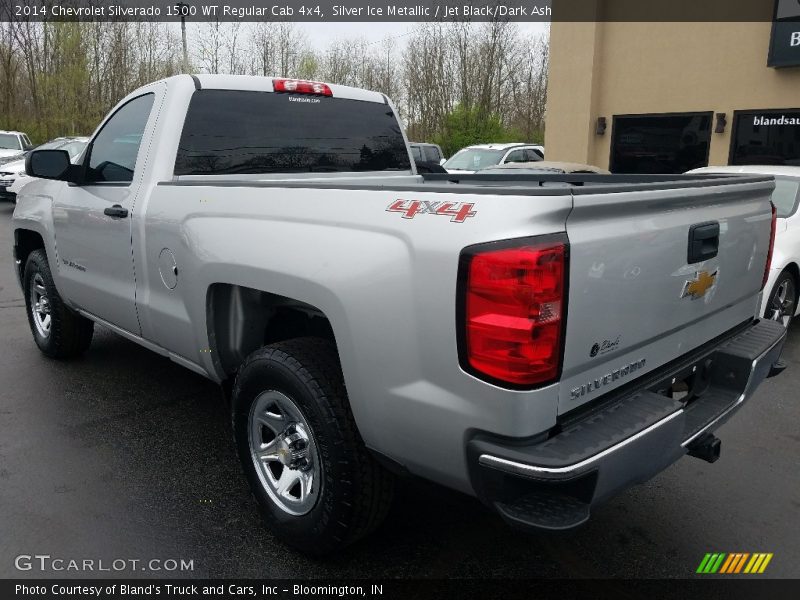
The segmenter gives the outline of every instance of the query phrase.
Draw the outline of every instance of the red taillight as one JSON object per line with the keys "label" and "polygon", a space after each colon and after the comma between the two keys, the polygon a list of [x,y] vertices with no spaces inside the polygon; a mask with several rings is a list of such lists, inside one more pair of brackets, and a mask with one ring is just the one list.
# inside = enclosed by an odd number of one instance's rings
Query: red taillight
{"label": "red taillight", "polygon": [[776,228],[777,214],[775,205],[771,202],[771,229],[769,245],[765,266],[761,288],[763,290],[768,279],[771,266],[776,233]]}
{"label": "red taillight", "polygon": [[560,366],[564,312],[567,247],[565,241],[551,239],[533,242],[515,247],[475,252],[467,259],[463,308],[465,320],[463,356],[470,370],[497,380],[518,386],[534,386],[550,382],[557,378]]}
{"label": "red taillight", "polygon": [[284,92],[325,96],[332,97],[333,95],[329,86],[324,83],[311,81],[291,79],[273,79],[273,88],[275,92]]}

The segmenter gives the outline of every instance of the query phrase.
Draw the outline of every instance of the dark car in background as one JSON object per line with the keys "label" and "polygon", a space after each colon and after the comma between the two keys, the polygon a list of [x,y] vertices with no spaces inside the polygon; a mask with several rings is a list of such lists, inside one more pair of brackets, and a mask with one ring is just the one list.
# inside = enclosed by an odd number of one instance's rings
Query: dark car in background
{"label": "dark car in background", "polygon": [[421,162],[441,164],[446,160],[440,146],[432,143],[416,142],[409,142],[411,153],[416,164]]}

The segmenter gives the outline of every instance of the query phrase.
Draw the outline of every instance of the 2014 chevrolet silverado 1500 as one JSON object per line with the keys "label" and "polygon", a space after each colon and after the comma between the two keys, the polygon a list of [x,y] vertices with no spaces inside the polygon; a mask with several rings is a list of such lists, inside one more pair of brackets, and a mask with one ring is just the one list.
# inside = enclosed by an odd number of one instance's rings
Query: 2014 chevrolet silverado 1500
{"label": "2014 chevrolet silverado 1500", "polygon": [[687,453],[713,462],[720,450],[713,431],[746,401],[764,378],[778,372],[785,331],[778,323],[758,319],[758,306],[769,264],[775,217],[769,198],[774,184],[767,176],[417,175],[394,106],[380,93],[312,82],[254,77],[181,75],[145,86],[125,98],[100,125],[77,166],[61,150],[32,151],[27,160],[27,172],[42,179],[26,186],[14,213],[15,255],[34,341],[47,356],[64,359],[88,349],[96,322],[222,385],[229,393],[235,442],[249,483],[269,525],[286,543],[320,555],[352,542],[376,527],[388,509],[394,473],[414,474],[478,497],[515,527],[561,529],[586,521],[591,507],[634,483],[644,481]]}

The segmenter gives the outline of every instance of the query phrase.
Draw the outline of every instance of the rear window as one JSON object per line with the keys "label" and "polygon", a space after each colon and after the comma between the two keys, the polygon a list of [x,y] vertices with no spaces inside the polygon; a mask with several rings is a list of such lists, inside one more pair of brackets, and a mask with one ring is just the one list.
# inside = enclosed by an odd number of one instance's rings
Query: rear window
{"label": "rear window", "polygon": [[17,136],[13,134],[0,134],[0,149],[8,149],[21,150],[21,146],[19,140]]}
{"label": "rear window", "polygon": [[783,218],[790,216],[795,212],[798,199],[798,191],[800,187],[800,181],[781,178],[776,178],[775,183],[775,189],[772,196],[772,201],[776,208],[776,215]]}
{"label": "rear window", "polygon": [[425,156],[425,160],[432,162],[440,162],[441,158],[442,158],[438,148],[435,146],[423,146]]}
{"label": "rear window", "polygon": [[449,159],[444,166],[447,169],[476,170],[490,166],[497,165],[505,154],[505,150],[478,149],[465,149],[460,151]]}
{"label": "rear window", "polygon": [[277,173],[387,171],[410,170],[410,162],[404,139],[396,117],[388,104],[337,98],[279,93],[223,90],[201,90],[194,93],[189,106],[176,158],[175,175],[248,174]]}

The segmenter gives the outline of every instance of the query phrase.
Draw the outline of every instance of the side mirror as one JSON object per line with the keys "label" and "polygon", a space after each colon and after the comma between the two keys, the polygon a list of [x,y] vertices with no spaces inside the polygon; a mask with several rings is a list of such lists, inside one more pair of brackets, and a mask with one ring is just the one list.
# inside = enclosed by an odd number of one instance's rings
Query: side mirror
{"label": "side mirror", "polygon": [[74,181],[74,176],[75,170],[71,168],[70,156],[68,152],[64,150],[33,150],[26,156],[25,163],[25,168],[26,172],[29,176],[46,179],[50,179],[64,181]]}
{"label": "side mirror", "polygon": [[439,161],[439,165],[442,166],[447,162],[447,160],[446,158],[443,158]]}

